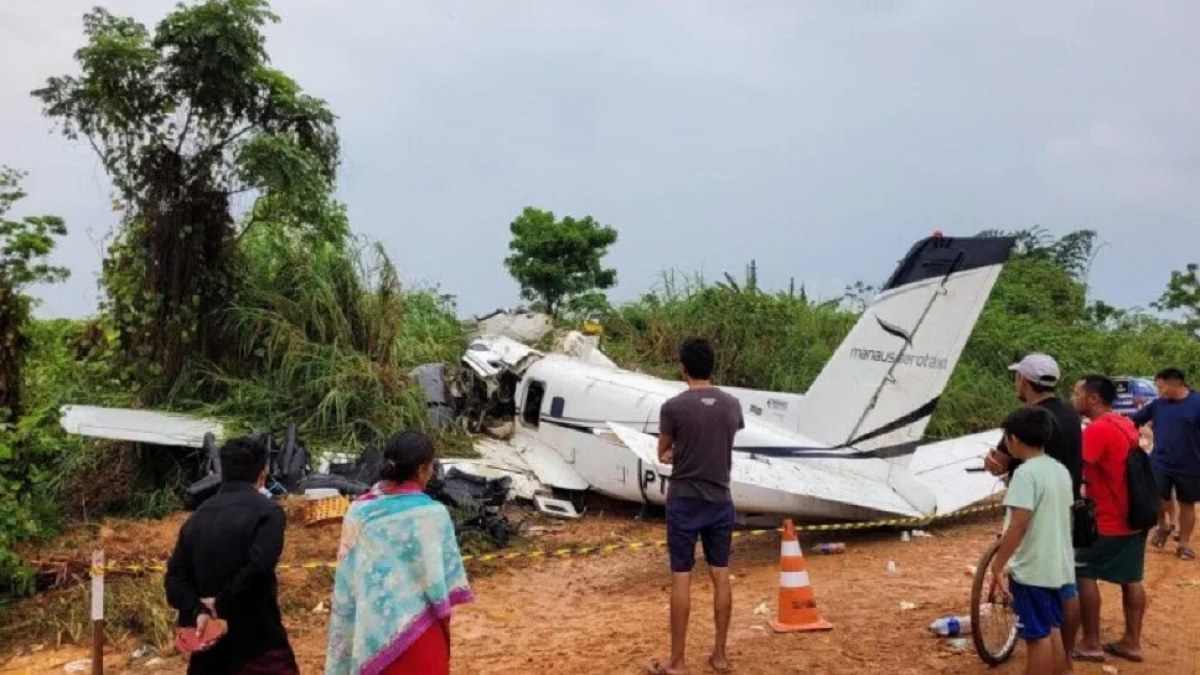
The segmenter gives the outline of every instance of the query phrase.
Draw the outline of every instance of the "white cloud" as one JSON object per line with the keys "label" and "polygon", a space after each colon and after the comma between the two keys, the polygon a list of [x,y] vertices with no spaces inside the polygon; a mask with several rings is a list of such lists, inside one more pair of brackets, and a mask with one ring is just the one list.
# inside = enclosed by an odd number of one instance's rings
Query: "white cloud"
{"label": "white cloud", "polygon": [[1165,207],[1194,209],[1200,206],[1200,191],[1194,189],[1200,179],[1200,147],[1193,138],[1169,138],[1136,113],[1113,114],[1096,119],[1078,131],[1053,137],[1047,144],[1043,172],[1047,181],[1073,198],[1088,200],[1116,200],[1127,206],[1144,207],[1159,211]]}

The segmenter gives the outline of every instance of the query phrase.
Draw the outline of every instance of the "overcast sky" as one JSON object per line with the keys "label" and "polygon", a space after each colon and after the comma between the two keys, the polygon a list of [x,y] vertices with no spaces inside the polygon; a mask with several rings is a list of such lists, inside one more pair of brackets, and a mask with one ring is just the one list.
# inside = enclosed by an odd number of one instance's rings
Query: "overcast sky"
{"label": "overcast sky", "polygon": [[[457,296],[463,315],[517,303],[517,289],[503,268],[511,221],[526,204],[579,216],[590,214],[621,232],[608,260],[618,271],[620,300],[651,287],[665,268],[741,275],[749,259],[757,260],[762,285],[785,289],[791,276],[825,298],[857,279],[880,283],[913,241],[938,228],[952,235],[1040,224],[1057,233],[1093,227],[1108,244],[1096,258],[1090,278],[1094,295],[1119,306],[1146,305],[1160,294],[1171,270],[1200,259],[1200,4],[1193,0],[1034,2],[1019,1],[799,2],[600,0],[407,0],[400,2],[277,0],[272,7],[284,20],[268,30],[271,60],[336,112],[344,155],[338,190],[356,230],[383,242],[409,284],[432,285]],[[0,0],[0,163],[28,170],[27,197],[14,215],[49,212],[64,216],[71,231],[56,258],[74,272],[69,283],[42,294],[41,316],[83,316],[95,311],[102,241],[114,225],[104,173],[89,151],[54,134],[29,93],[49,76],[76,72],[72,54],[82,43],[81,15],[95,3],[153,24],[174,4],[161,0]]]}

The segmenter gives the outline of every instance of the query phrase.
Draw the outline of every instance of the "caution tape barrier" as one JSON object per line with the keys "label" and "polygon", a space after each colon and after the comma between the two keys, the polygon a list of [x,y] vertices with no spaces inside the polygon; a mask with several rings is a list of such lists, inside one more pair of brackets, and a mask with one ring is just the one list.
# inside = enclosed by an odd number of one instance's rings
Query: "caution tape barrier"
{"label": "caution tape barrier", "polygon": [[[647,541],[529,551],[518,551],[462,556],[464,563],[478,562],[511,561],[519,559],[543,559],[612,553],[619,550],[635,551],[666,546],[666,540]],[[963,509],[931,518],[908,518],[794,526],[796,532],[827,532],[872,529],[882,527],[912,525],[926,525],[953,518],[998,510],[1002,505],[997,503]],[[160,562],[149,564],[127,564],[111,563],[102,568],[90,568],[89,573],[94,576],[101,576],[107,573],[140,574],[165,572],[165,564]],[[300,563],[282,563],[276,567],[280,570],[295,570],[336,569],[337,562],[304,562]],[[760,537],[766,534],[782,532],[784,528],[740,530],[733,532],[734,539]]]}

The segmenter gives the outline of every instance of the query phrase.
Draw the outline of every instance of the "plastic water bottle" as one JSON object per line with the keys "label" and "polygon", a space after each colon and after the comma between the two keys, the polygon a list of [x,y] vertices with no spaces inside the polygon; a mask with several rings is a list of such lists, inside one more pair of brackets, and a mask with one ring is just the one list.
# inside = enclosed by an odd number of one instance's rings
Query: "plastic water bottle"
{"label": "plastic water bottle", "polygon": [[948,616],[937,619],[929,625],[929,630],[933,635],[943,637],[954,637],[962,634],[971,632],[971,620],[969,616]]}
{"label": "plastic water bottle", "polygon": [[845,543],[835,542],[837,543],[823,543],[815,544],[811,549],[812,552],[823,555],[838,554],[844,553],[845,549]]}

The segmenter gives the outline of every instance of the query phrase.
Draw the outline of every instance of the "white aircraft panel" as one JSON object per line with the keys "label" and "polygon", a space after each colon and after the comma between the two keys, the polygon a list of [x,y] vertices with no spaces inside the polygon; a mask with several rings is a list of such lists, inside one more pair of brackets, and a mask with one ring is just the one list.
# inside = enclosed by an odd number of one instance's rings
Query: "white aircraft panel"
{"label": "white aircraft panel", "polygon": [[586,490],[590,484],[561,457],[556,451],[532,438],[519,434],[510,441],[501,441],[493,439],[482,439],[475,442],[475,447],[485,459],[501,463],[508,468],[530,472],[543,484],[560,489],[573,490]]}
{"label": "white aircraft panel", "polygon": [[1003,490],[1004,486],[1000,479],[981,469],[986,453],[998,443],[1001,437],[1001,430],[996,429],[921,446],[914,455],[910,468],[919,481],[929,486],[937,497],[937,513],[948,513],[975,504]]}
{"label": "white aircraft panel", "polygon": [[60,425],[69,434],[123,441],[161,445],[198,448],[202,447],[205,434],[211,432],[219,442],[223,434],[223,427],[219,421],[191,417],[179,414],[145,410],[123,409],[76,405],[66,405],[60,409]]}

